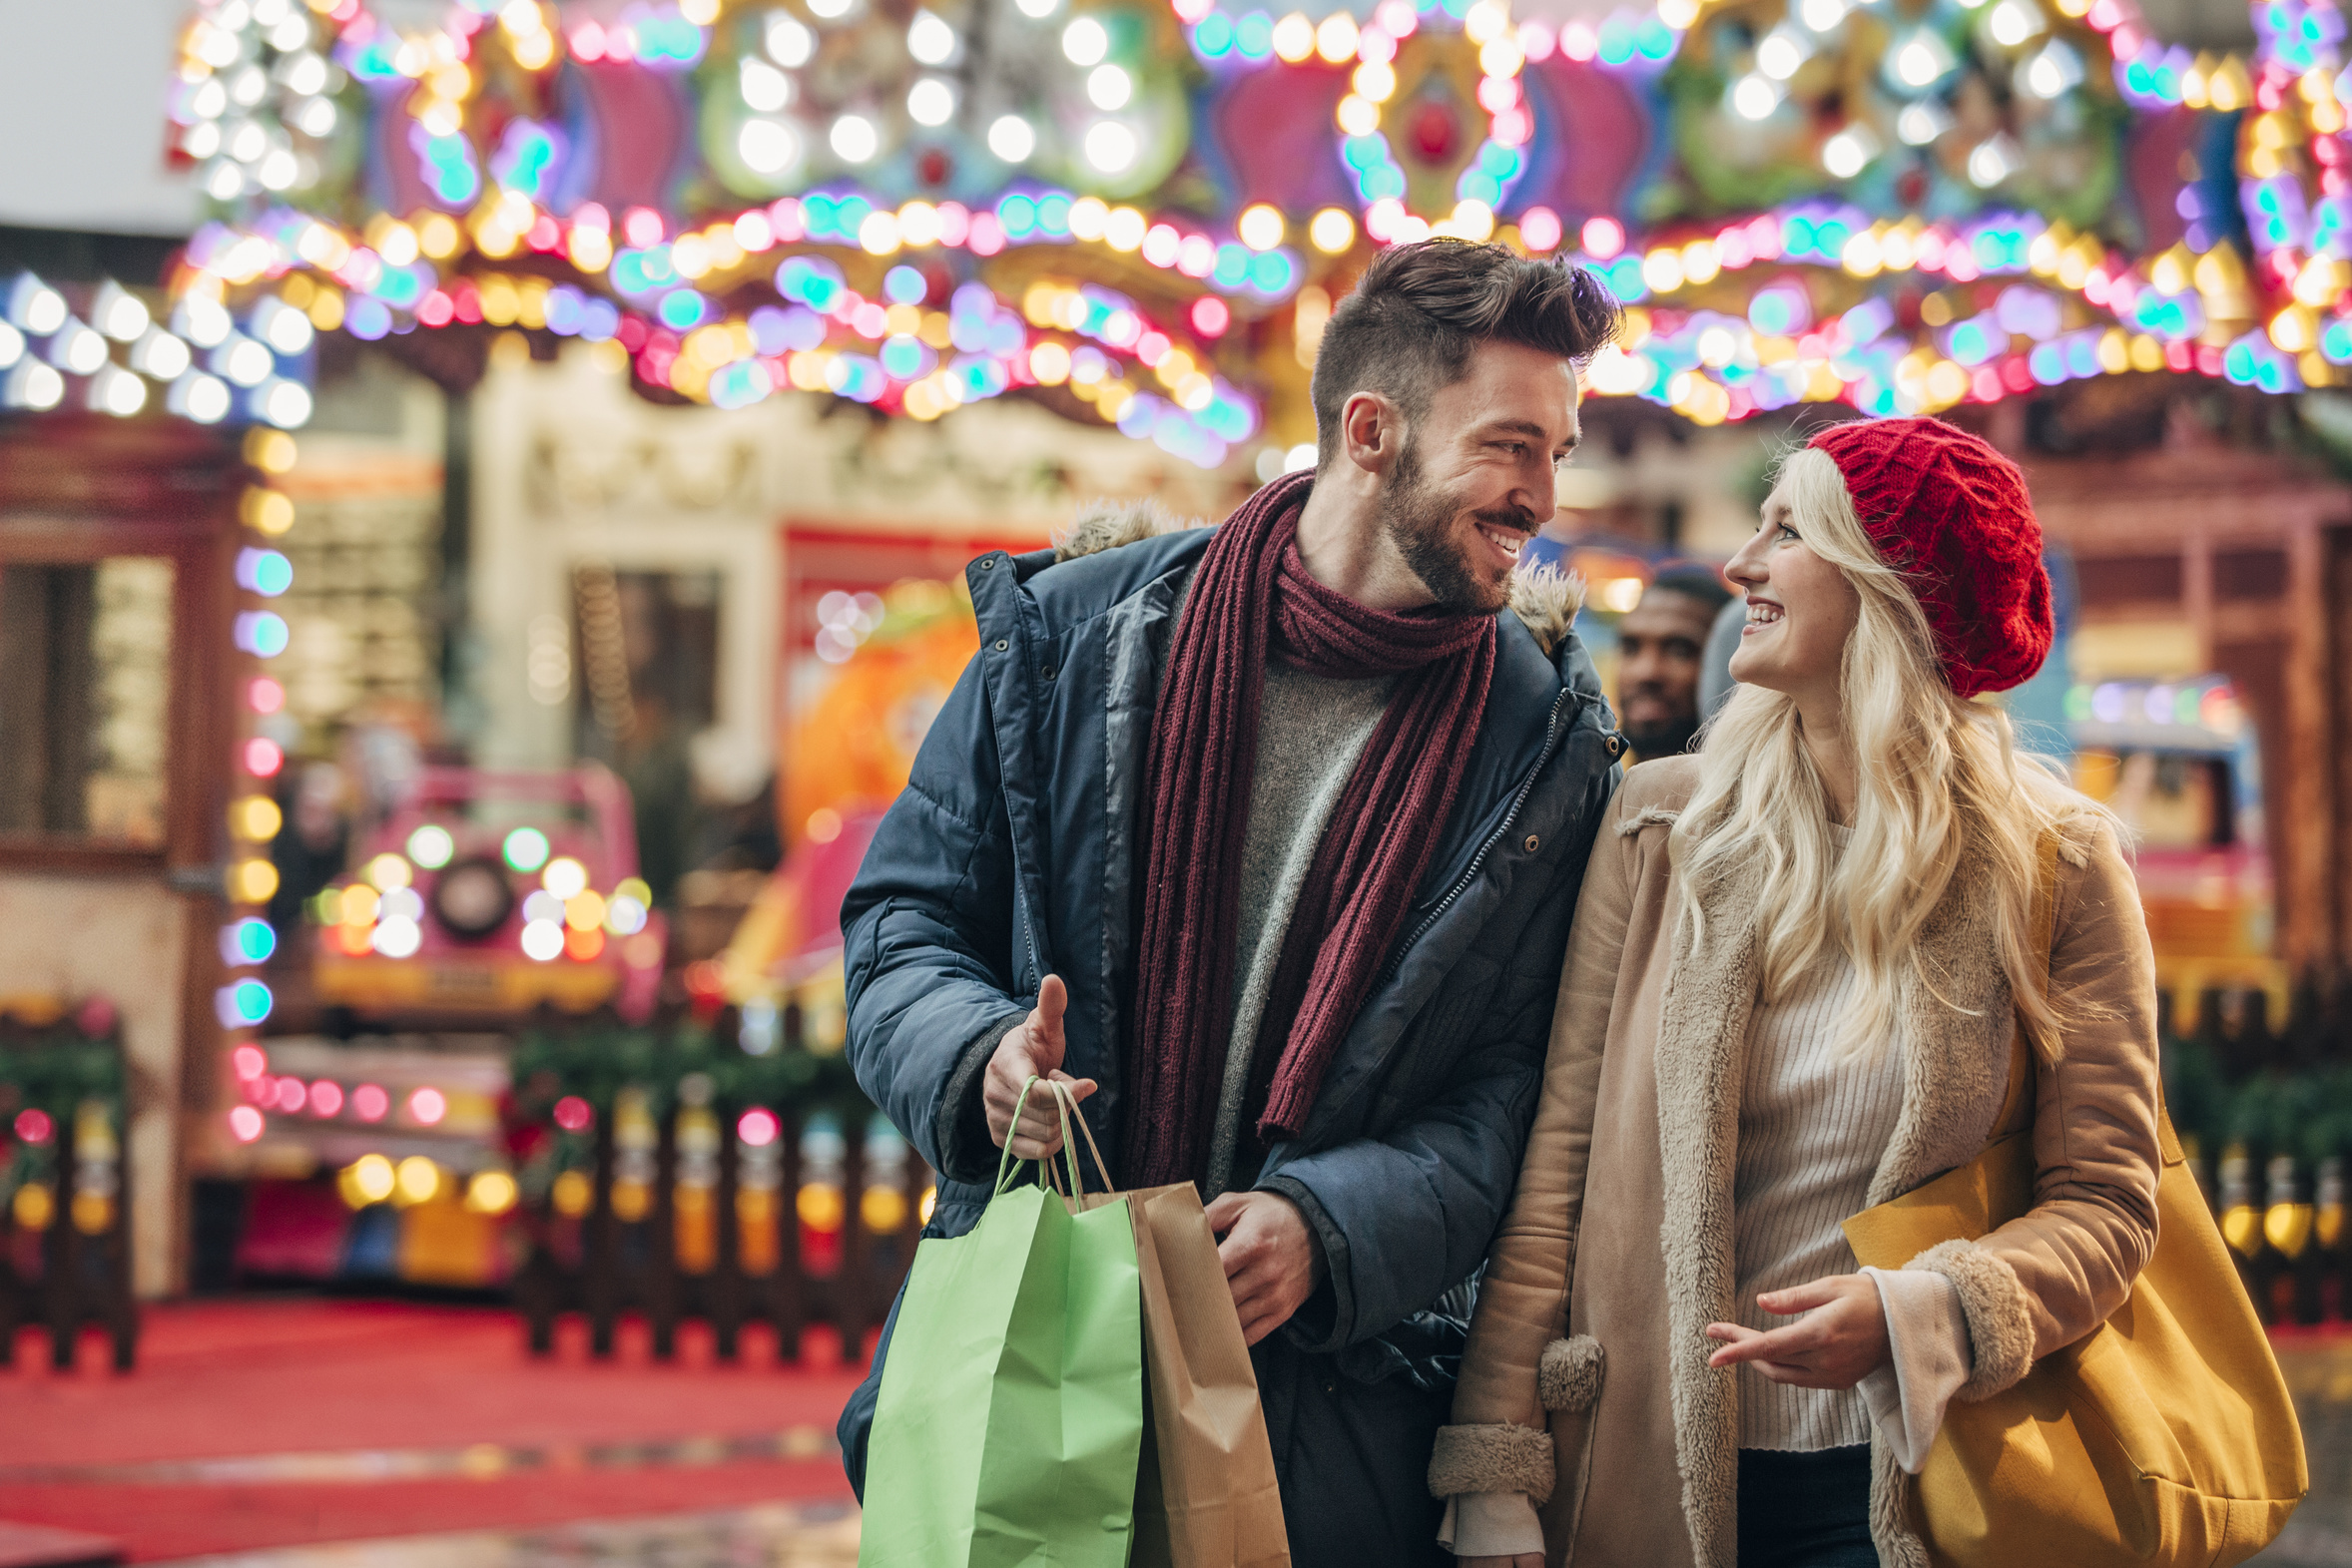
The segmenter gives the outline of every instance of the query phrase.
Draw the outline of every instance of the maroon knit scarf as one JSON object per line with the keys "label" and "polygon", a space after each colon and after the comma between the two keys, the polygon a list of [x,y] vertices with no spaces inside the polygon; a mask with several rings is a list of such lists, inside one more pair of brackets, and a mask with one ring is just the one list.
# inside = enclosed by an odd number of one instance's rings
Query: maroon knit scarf
{"label": "maroon knit scarf", "polygon": [[1221,525],[1202,558],[1177,627],[1153,727],[1147,765],[1148,834],[1137,985],[1129,1058],[1128,1182],[1136,1187],[1204,1179],[1230,1035],[1242,865],[1268,650],[1322,677],[1363,678],[1405,673],[1327,824],[1288,927],[1260,1031],[1256,1134],[1261,1140],[1296,1135],[1395,938],[1451,808],[1483,711],[1494,660],[1495,632],[1491,616],[1388,613],[1364,607],[1313,580],[1300,558],[1295,535],[1313,475],[1304,472],[1266,485]]}

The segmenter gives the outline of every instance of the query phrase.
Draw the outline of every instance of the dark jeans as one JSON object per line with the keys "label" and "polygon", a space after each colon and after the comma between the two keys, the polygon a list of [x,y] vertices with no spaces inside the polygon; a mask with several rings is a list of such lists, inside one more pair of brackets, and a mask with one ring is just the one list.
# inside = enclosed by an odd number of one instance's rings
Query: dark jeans
{"label": "dark jeans", "polygon": [[1870,1447],[1858,1445],[1805,1453],[1742,1448],[1739,1453],[1738,1508],[1738,1561],[1741,1568],[1878,1568],[1879,1557],[1869,1531]]}

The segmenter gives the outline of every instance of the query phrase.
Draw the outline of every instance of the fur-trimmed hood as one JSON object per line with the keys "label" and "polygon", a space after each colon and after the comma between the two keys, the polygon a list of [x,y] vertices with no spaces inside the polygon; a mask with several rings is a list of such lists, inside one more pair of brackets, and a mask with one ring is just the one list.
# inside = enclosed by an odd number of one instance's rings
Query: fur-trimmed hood
{"label": "fur-trimmed hood", "polygon": [[[1155,537],[1213,526],[1198,518],[1179,518],[1156,500],[1124,502],[1104,499],[1088,503],[1054,539],[1055,560],[1065,562]],[[1541,651],[1548,657],[1564,642],[1584,599],[1582,578],[1544,567],[1515,573],[1512,578],[1509,607],[1534,638]]]}

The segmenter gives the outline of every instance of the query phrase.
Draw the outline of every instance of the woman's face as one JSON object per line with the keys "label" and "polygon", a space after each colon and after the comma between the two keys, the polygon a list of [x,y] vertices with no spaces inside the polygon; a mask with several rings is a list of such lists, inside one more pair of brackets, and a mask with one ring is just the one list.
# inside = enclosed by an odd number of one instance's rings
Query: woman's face
{"label": "woman's face", "polygon": [[1776,487],[1763,505],[1761,526],[1728,564],[1725,575],[1746,589],[1748,617],[1729,669],[1733,679],[1808,701],[1836,701],[1843,651],[1859,619],[1859,595],[1842,571],[1813,552],[1804,539],[1784,486]]}

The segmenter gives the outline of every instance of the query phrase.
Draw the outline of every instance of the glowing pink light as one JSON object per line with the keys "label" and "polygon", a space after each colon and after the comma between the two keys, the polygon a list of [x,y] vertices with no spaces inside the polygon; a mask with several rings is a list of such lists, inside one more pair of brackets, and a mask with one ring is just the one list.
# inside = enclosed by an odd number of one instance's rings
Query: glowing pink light
{"label": "glowing pink light", "polygon": [[553,1109],[553,1119],[559,1127],[568,1132],[577,1133],[587,1130],[593,1122],[593,1109],[586,1100],[578,1096],[565,1096],[558,1100]]}
{"label": "glowing pink light", "polygon": [[1190,314],[1194,329],[1208,337],[1221,336],[1230,326],[1230,310],[1223,300],[1213,295],[1204,295],[1193,303]]}
{"label": "glowing pink light", "polygon": [[604,29],[596,22],[591,20],[584,23],[573,31],[570,40],[571,52],[576,59],[585,62],[595,62],[603,57],[606,45]]}
{"label": "glowing pink light", "polygon": [[1523,109],[1511,108],[1495,115],[1492,120],[1490,132],[1492,140],[1502,146],[1515,148],[1527,142],[1531,136],[1531,121]]}
{"label": "glowing pink light", "polygon": [[231,1061],[234,1074],[240,1081],[247,1082],[260,1078],[266,1073],[268,1065],[267,1055],[260,1047],[250,1044],[238,1046],[231,1054]]}
{"label": "glowing pink light", "polygon": [[256,1105],[274,1104],[277,1081],[265,1073],[254,1078],[243,1082],[243,1091],[247,1100]]}
{"label": "glowing pink light", "polygon": [[981,211],[970,216],[966,245],[972,253],[984,258],[994,256],[1004,249],[1006,242],[1001,223],[992,211]]}
{"label": "glowing pink light", "polygon": [[862,304],[853,312],[850,323],[855,331],[866,338],[878,340],[888,333],[886,308],[878,303],[869,301]]}
{"label": "glowing pink light", "polygon": [[939,204],[935,212],[941,243],[949,247],[962,247],[972,234],[972,215],[960,203],[949,202]]}
{"label": "glowing pink light", "polygon": [[1384,198],[1374,202],[1366,211],[1363,220],[1366,233],[1375,240],[1385,242],[1389,240],[1405,211],[1401,202],[1394,198]]}
{"label": "glowing pink light", "polygon": [[739,1120],[738,1127],[739,1137],[744,1144],[757,1148],[765,1147],[775,1142],[781,1134],[781,1124],[774,1112],[762,1107],[755,1107],[745,1111]]}
{"label": "glowing pink light", "polygon": [[1529,20],[1520,25],[1518,36],[1521,52],[1528,61],[1535,62],[1547,59],[1553,52],[1557,44],[1557,37],[1549,25],[1539,20]]}
{"label": "glowing pink light", "polygon": [[261,1111],[249,1105],[241,1105],[231,1109],[227,1117],[233,1137],[239,1142],[250,1144],[260,1138],[266,1126],[266,1119]]}
{"label": "glowing pink light", "polygon": [[1206,277],[1215,267],[1217,247],[1205,236],[1196,234],[1185,238],[1181,244],[1176,261],[1176,268],[1190,277]]}
{"label": "glowing pink light", "polygon": [[1490,114],[1498,114],[1518,106],[1520,102],[1520,87],[1516,77],[1486,76],[1481,78],[1475,94],[1480,106]]}
{"label": "glowing pink light", "polygon": [[281,684],[267,677],[260,677],[251,682],[248,690],[249,704],[255,712],[263,714],[275,714],[283,708],[285,700],[285,690]]}
{"label": "glowing pink light", "polygon": [[289,1113],[298,1112],[303,1108],[306,1100],[306,1087],[298,1077],[289,1076],[278,1080],[273,1098],[278,1108]]}
{"label": "glowing pink light", "polygon": [[589,202],[583,204],[572,213],[570,221],[575,231],[588,231],[609,235],[611,224],[609,212],[599,203]]}
{"label": "glowing pink light", "polygon": [[1364,28],[1359,34],[1358,49],[1359,58],[1368,63],[1387,63],[1394,60],[1398,47],[1396,38],[1378,24]]}
{"label": "glowing pink light", "polygon": [[322,1117],[333,1117],[339,1114],[345,1102],[344,1092],[338,1083],[328,1080],[321,1080],[310,1084],[308,1092],[308,1103],[313,1114]]}
{"label": "glowing pink light", "polygon": [[768,217],[776,238],[781,243],[797,242],[805,237],[806,231],[801,205],[797,199],[786,197],[772,204],[768,210]]}
{"label": "glowing pink light", "polygon": [[46,1144],[53,1135],[54,1127],[52,1119],[46,1112],[36,1108],[28,1108],[18,1113],[13,1124],[16,1137],[25,1144]]}
{"label": "glowing pink light", "polygon": [[361,1120],[367,1122],[381,1121],[388,1112],[390,1103],[388,1093],[376,1084],[361,1084],[352,1093],[350,1099],[352,1111]]}
{"label": "glowing pink light", "polygon": [[1189,25],[1202,21],[1214,7],[1215,0],[1174,0],[1174,8],[1180,20]]}
{"label": "glowing pink light", "polygon": [[1591,61],[1597,53],[1597,32],[1583,20],[1574,20],[1563,27],[1559,35],[1559,51],[1566,58],[1579,63]]}
{"label": "glowing pink light", "polygon": [[1585,252],[1597,260],[1610,260],[1623,250],[1625,238],[1623,227],[1611,218],[1599,216],[1587,220],[1581,228],[1580,241]]}
{"label": "glowing pink light", "polygon": [[1971,378],[1972,394],[1977,401],[1998,401],[2002,394],[2001,378],[1997,370],[1989,365],[1978,368]]}
{"label": "glowing pink light", "polygon": [[623,219],[623,232],[629,244],[642,250],[660,243],[664,234],[664,222],[661,213],[642,207],[636,207],[628,210]]}
{"label": "glowing pink light", "polygon": [[1522,240],[1530,252],[1541,254],[1550,252],[1557,248],[1563,237],[1563,229],[1559,219],[1550,209],[1543,207],[1529,208],[1520,218],[1519,227]]}
{"label": "glowing pink light", "polygon": [[430,1086],[424,1086],[413,1090],[406,1101],[409,1118],[421,1126],[433,1126],[441,1122],[447,1111],[446,1097],[438,1090]]}
{"label": "glowing pink light", "polygon": [[1134,351],[1137,359],[1148,367],[1156,366],[1168,353],[1171,342],[1165,335],[1156,331],[1143,333],[1136,344]]}
{"label": "glowing pink light", "polygon": [[1413,34],[1418,28],[1418,10],[1412,0],[1383,0],[1375,14],[1375,19],[1382,30],[1392,37],[1400,40]]}
{"label": "glowing pink light", "polygon": [[243,759],[247,772],[257,778],[271,778],[276,776],[284,765],[284,753],[278,744],[265,738],[254,738],[246,743],[243,749]]}
{"label": "glowing pink light", "polygon": [[1168,267],[1175,263],[1183,243],[1182,237],[1173,226],[1163,223],[1151,227],[1144,238],[1141,251],[1146,261],[1155,266]]}

